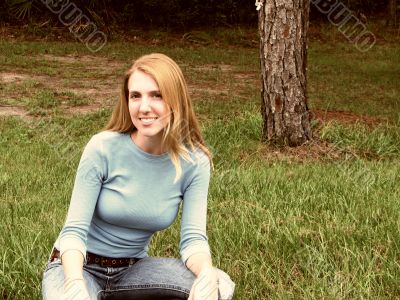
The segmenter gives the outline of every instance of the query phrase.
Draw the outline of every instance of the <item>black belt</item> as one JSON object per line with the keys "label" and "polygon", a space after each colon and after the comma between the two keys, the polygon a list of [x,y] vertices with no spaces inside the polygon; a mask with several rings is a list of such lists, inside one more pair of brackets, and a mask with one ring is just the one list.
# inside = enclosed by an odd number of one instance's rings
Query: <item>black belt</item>
{"label": "black belt", "polygon": [[[140,260],[140,258],[118,258],[106,257],[98,255],[93,253],[87,252],[86,255],[86,263],[89,264],[97,264],[103,267],[123,267],[135,264],[136,262]],[[60,253],[58,249],[55,248],[54,247],[50,257],[50,262],[55,261],[53,260],[60,257]]]}
{"label": "black belt", "polygon": [[93,253],[87,252],[86,256],[86,260],[87,264],[97,264],[103,267],[123,267],[128,266],[134,264],[141,259],[137,258],[118,258],[106,257],[98,255]]}

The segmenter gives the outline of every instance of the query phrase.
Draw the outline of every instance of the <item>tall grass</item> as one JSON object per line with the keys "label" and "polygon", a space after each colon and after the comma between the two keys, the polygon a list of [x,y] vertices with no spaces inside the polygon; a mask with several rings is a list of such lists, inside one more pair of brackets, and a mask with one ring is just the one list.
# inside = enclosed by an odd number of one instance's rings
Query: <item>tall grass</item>
{"label": "tall grass", "polygon": [[[396,299],[400,297],[400,189],[398,183],[400,179],[400,143],[397,105],[399,93],[391,75],[399,67],[388,64],[379,47],[366,54],[366,66],[352,60],[359,55],[356,50],[341,44],[325,53],[327,46],[312,43],[310,59],[310,106],[322,109],[349,109],[355,112],[390,118],[390,122],[371,128],[361,124],[347,125],[327,123],[320,130],[320,137],[348,155],[335,159],[295,161],[266,158],[259,149],[262,122],[258,112],[258,89],[256,81],[242,81],[235,78],[237,71],[251,73],[257,79],[257,51],[246,48],[227,49],[198,47],[193,49],[160,47],[155,48],[111,42],[102,54],[106,57],[123,61],[145,52],[163,51],[178,59],[186,72],[191,85],[201,86],[202,92],[194,95],[195,108],[201,119],[206,140],[214,154],[215,168],[210,186],[208,228],[214,263],[229,274],[237,285],[235,299]],[[51,247],[63,224],[67,210],[76,168],[82,148],[91,136],[103,127],[112,111],[108,108],[92,113],[72,117],[60,110],[57,91],[36,84],[25,84],[23,91],[30,91],[19,104],[29,110],[40,111],[39,117],[27,120],[4,116],[0,117],[0,293],[3,299],[40,299],[41,274]],[[39,58],[33,63],[29,53],[73,54],[77,55],[88,54],[76,43],[22,43],[18,45],[2,41],[0,61],[5,70],[21,70],[23,60],[30,66],[27,72],[38,75],[51,69],[56,73],[72,72],[63,65],[41,63]],[[156,234],[151,245],[151,255],[178,256],[179,224],[178,219],[170,229]],[[344,66],[351,66],[366,73],[370,79],[368,87],[363,87],[364,77],[354,69],[352,76],[338,76]],[[197,66],[228,64],[234,69],[225,72],[208,67],[201,72]],[[368,89],[374,90],[379,85],[394,94],[368,95]],[[388,57],[396,57],[399,47],[383,48]],[[19,85],[2,85],[11,94]],[[365,101],[360,101],[356,91],[365,91]],[[392,108],[380,109],[380,98]],[[210,92],[216,86],[223,87],[226,91]],[[80,66],[81,80],[89,80]],[[79,104],[79,95],[66,94],[72,98]],[[2,94],[8,105],[13,103]],[[375,77],[378,68],[382,77]],[[343,62],[337,62],[338,54]]]}

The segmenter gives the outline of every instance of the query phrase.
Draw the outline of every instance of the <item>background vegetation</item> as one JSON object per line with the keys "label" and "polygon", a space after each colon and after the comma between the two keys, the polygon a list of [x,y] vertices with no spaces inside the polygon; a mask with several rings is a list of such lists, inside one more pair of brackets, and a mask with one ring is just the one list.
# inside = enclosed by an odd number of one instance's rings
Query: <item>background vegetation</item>
{"label": "background vegetation", "polygon": [[[236,299],[397,299],[400,295],[400,222],[399,207],[400,131],[399,100],[400,48],[398,43],[381,41],[369,51],[361,54],[331,27],[312,28],[313,38],[310,43],[309,72],[309,98],[313,115],[314,142],[295,149],[280,149],[260,144],[261,122],[259,111],[259,72],[257,47],[247,43],[257,32],[221,29],[216,32],[205,32],[212,47],[156,33],[159,42],[152,44],[153,37],[135,42],[117,41],[108,43],[99,54],[93,55],[79,42],[53,41],[24,41],[19,38],[4,38],[0,43],[0,108],[12,110],[0,117],[0,293],[3,299],[40,299],[41,274],[53,243],[63,224],[68,205],[77,164],[83,147],[91,136],[103,127],[118,96],[118,87],[122,73],[129,65],[131,59],[148,52],[163,52],[177,60],[187,77],[197,113],[201,121],[207,142],[213,150],[216,169],[213,174],[209,197],[209,235],[215,264],[227,272],[237,284]],[[178,220],[173,227],[156,235],[151,245],[151,255],[178,256],[179,224]]]}
{"label": "background vegetation", "polygon": [[[149,29],[162,26],[176,30],[186,30],[200,27],[211,26],[256,25],[257,14],[254,5],[255,1],[241,0],[224,0],[220,1],[212,0],[124,0],[120,1],[104,0],[100,1],[96,0],[77,0],[68,2],[73,3],[103,29],[114,27],[138,26]],[[51,20],[51,26],[58,23],[57,17],[48,10],[43,4],[44,0],[5,0],[0,3],[0,19],[14,24],[19,20],[35,22]],[[369,18],[385,20],[389,17],[388,7],[390,0],[344,0],[343,3],[357,14],[362,13]],[[311,19],[324,21],[327,19],[311,4]],[[68,0],[57,1],[63,3]]]}

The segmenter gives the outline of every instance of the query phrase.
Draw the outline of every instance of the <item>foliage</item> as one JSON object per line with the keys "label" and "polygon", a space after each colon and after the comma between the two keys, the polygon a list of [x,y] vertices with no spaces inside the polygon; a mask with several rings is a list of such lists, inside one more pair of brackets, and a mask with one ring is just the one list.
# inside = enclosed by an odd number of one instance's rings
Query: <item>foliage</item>
{"label": "foliage", "polygon": [[346,0],[342,2],[349,7],[351,9],[355,11],[361,11],[365,13],[372,13],[378,11],[380,12],[385,11],[388,5],[388,1],[386,0]]}
{"label": "foliage", "polygon": [[[221,25],[242,24],[254,22],[256,18],[256,12],[254,8],[254,3],[244,0],[228,0],[224,1],[206,0],[193,0],[189,1],[177,0],[150,0],[144,1],[136,0],[130,1],[126,0],[120,1],[113,1],[109,0],[99,1],[92,0],[88,1],[80,0],[71,1],[85,13],[98,23],[108,25],[116,24],[133,25],[147,27],[160,26],[164,26],[176,28],[206,25],[210,26],[217,25]],[[54,18],[40,0],[7,0],[7,10],[9,19],[16,18],[18,19],[30,17],[37,18],[44,15],[50,18]]]}
{"label": "foliage", "polygon": [[[149,0],[145,1],[139,0],[124,0],[118,1],[104,0],[100,1],[96,0],[75,0],[69,2],[74,4],[98,24],[107,26],[116,25],[150,27],[165,27],[182,29],[187,29],[192,27],[224,25],[229,26],[239,24],[256,24],[257,15],[253,1],[243,0],[226,0],[222,1],[210,0]],[[41,0],[6,0],[0,7],[4,6],[0,13],[4,20],[13,21],[20,19],[32,18],[37,19],[44,18],[57,20],[57,16],[51,13],[43,4]],[[386,12],[388,0],[342,0],[343,4],[358,13],[362,12],[366,14]],[[311,4],[311,18],[320,18],[325,21],[327,19]]]}

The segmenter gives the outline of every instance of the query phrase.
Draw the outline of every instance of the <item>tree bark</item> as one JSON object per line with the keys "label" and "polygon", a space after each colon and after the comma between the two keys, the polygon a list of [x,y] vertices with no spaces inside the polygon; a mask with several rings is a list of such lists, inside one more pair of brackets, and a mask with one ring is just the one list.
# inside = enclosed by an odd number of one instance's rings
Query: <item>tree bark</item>
{"label": "tree bark", "polygon": [[310,4],[309,0],[260,0],[261,6],[258,17],[258,23],[260,38],[260,54],[262,85],[261,93],[262,97],[261,110],[264,123],[262,137],[264,141],[269,141],[275,144],[294,146],[299,146],[312,138],[309,110],[307,103],[306,87],[307,81],[306,75],[307,57],[307,36]]}

